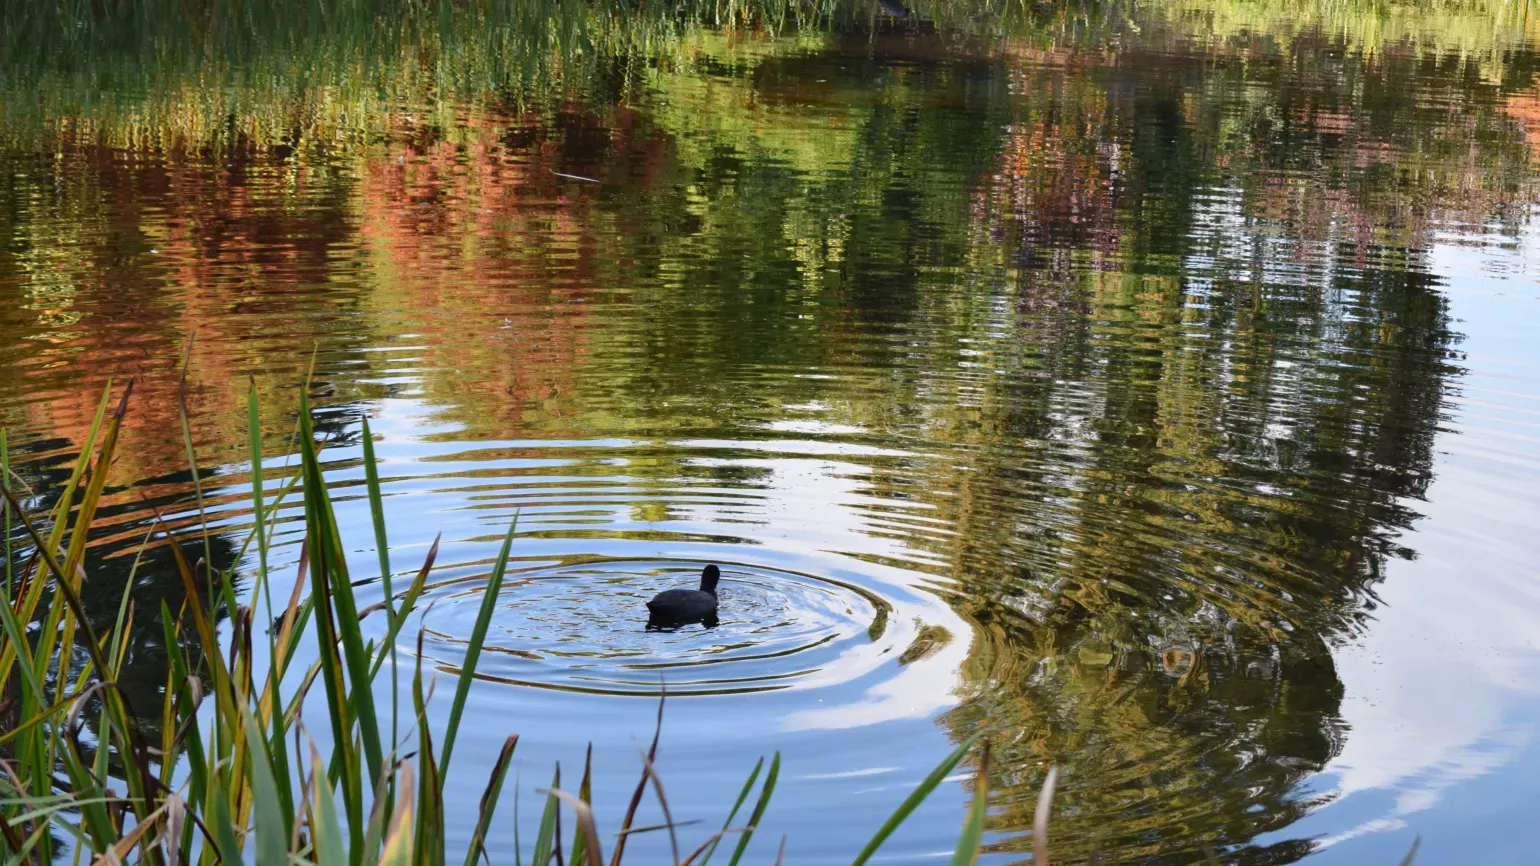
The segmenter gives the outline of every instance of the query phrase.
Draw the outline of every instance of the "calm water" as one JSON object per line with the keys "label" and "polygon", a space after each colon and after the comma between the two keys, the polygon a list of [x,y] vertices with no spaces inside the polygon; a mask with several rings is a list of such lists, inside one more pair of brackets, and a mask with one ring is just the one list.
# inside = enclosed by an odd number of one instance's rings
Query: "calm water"
{"label": "calm water", "polygon": [[[360,418],[369,417],[381,460],[395,569],[414,571],[437,533],[445,540],[420,622],[426,659],[454,672],[502,531],[519,514],[516,552],[456,754],[464,796],[449,813],[468,836],[489,758],[516,731],[524,823],[554,760],[573,770],[593,741],[599,809],[614,821],[633,784],[662,679],[671,693],[660,763],[676,818],[717,821],[756,757],[780,750],[786,763],[758,856],[787,834],[789,863],[845,863],[915,782],[968,733],[985,731],[997,749],[991,845],[1000,863],[1028,859],[1034,795],[1050,764],[1064,770],[1053,828],[1057,862],[1397,863],[1419,833],[1425,862],[1523,863],[1540,779],[1540,498],[1540,222],[1540,68],[1523,2],[1269,15],[1265,4],[1185,2],[1167,9],[1048,7],[1000,21],[962,11],[889,22],[862,7],[797,27],[673,25],[631,42],[579,35],[511,72],[491,61],[508,53],[427,28],[266,44],[253,33],[210,69],[177,53],[211,34],[161,33],[175,51],[144,50],[134,21],[104,23],[98,54],[11,63],[0,80],[0,417],[39,505],[64,479],[104,386],[137,378],[128,439],[87,590],[108,620],[157,507],[184,528],[197,519],[175,405],[183,357],[216,559],[232,566],[247,527],[244,392],[255,381],[276,474],[312,354],[330,477],[360,575],[377,573],[360,468]],[[710,561],[724,566],[721,627],[645,634],[643,599]],[[961,772],[888,845],[886,862],[927,863],[953,844],[969,795]],[[142,618],[135,706],[156,708],[165,672],[159,625]],[[180,596],[166,548],[152,546],[133,593],[142,612]],[[273,557],[292,581],[301,526],[288,524]],[[493,859],[512,857],[507,817]],[[452,15],[435,26],[490,33]]]}

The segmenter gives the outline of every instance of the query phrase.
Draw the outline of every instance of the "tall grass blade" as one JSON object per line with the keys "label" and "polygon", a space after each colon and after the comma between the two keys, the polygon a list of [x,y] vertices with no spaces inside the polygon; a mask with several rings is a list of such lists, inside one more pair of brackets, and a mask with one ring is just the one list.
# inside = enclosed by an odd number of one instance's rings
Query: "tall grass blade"
{"label": "tall grass blade", "polygon": [[187,377],[197,332],[189,334],[177,391],[178,414],[183,441],[191,474],[199,518],[199,523],[204,550],[204,560],[211,576],[213,568],[212,545],[206,517],[204,496],[191,433],[186,397],[187,387]]}
{"label": "tall grass blade", "polygon": [[[8,505],[0,504],[0,520],[4,521],[0,529],[3,533],[3,553],[5,568],[5,586],[8,588],[14,585],[12,540],[12,518]],[[0,484],[8,485],[12,472],[10,463],[7,431],[0,427]],[[12,850],[16,850],[18,846],[14,845]]]}
{"label": "tall grass blade", "polygon": [[950,866],[972,866],[977,862],[982,835],[984,822],[988,808],[988,787],[990,764],[990,745],[985,741],[975,784],[973,801]]}
{"label": "tall grass blade", "polygon": [[660,690],[660,697],[657,711],[654,735],[645,760],[642,774],[634,791],[623,819],[615,849],[609,866],[619,866],[627,842],[634,818],[645,792],[649,777],[648,767],[656,760],[661,733],[666,697],[666,688]]}
{"label": "tall grass blade", "polygon": [[398,780],[396,786],[397,802],[379,862],[380,866],[411,866],[415,843],[414,836],[415,823],[413,815],[414,781],[411,764],[403,764],[398,771]]}
{"label": "tall grass blade", "polygon": [[650,780],[664,818],[664,828],[668,831],[672,854],[672,861],[676,866],[680,866],[680,852],[675,823],[672,817],[666,794],[660,778],[651,759],[643,755],[645,778]]}
{"label": "tall grass blade", "polygon": [[[553,854],[557,836],[556,823],[560,800],[552,793],[547,795],[545,807],[537,833],[532,860],[532,866],[547,866]],[[554,790],[560,787],[560,765],[558,764],[549,790]]]}
{"label": "tall grass blade", "polygon": [[[583,804],[591,806],[591,777],[593,746],[589,743],[585,757],[584,770],[577,797]],[[571,849],[571,861],[575,866],[586,858],[586,839],[585,829],[579,820],[579,825],[574,828],[574,834]],[[602,861],[594,866],[603,866]]]}
{"label": "tall grass blade", "polygon": [[1050,767],[1041,790],[1035,811],[1033,832],[1035,864],[1048,865],[1048,825],[1058,772],[1057,767]]}
{"label": "tall grass blade", "polygon": [[[376,785],[384,757],[369,673],[369,660],[364,647],[352,588],[348,578],[346,561],[316,448],[307,392],[301,391],[300,448],[304,478],[303,485],[308,534],[311,541],[311,567],[317,611],[325,639],[340,640],[344,652],[337,659],[335,647],[321,649],[336,661],[338,670],[328,673],[328,691],[335,689],[333,704],[346,702],[356,713],[370,788]],[[362,849],[362,775],[344,775],[348,807],[354,849]],[[335,629],[331,628],[329,607],[336,607]],[[342,667],[346,667],[350,695],[342,681]],[[338,749],[347,742],[347,734],[340,732]],[[356,767],[359,758],[353,754],[347,763]]]}
{"label": "tall grass blade", "polygon": [[979,735],[975,734],[967,739],[938,765],[902,803],[855,858],[852,866],[860,866],[868,861],[884,842],[920,804],[950,773],[979,739]]}
{"label": "tall grass blade", "polygon": [[753,834],[768,806],[778,779],[781,757],[777,751],[772,758],[771,764],[759,797],[753,810],[748,825],[742,835],[730,861],[730,866],[736,866],[739,862],[751,841]]}
{"label": "tall grass blade", "polygon": [[281,802],[269,751],[254,718],[246,707],[242,707],[242,722],[247,742],[249,777],[254,822],[256,866],[288,866],[287,841],[290,834],[289,814],[285,811]]}
{"label": "tall grass blade", "polygon": [[367,492],[369,501],[386,608],[390,617],[394,617],[394,597],[387,536],[378,466],[374,450],[372,433],[367,417],[362,419],[362,446]]}
{"label": "tall grass blade", "polygon": [[499,596],[518,523],[517,512],[507,533],[484,592],[477,618],[468,642],[466,653],[459,675],[445,734],[443,750],[438,763],[440,773],[448,774],[457,732],[478,662]]}
{"label": "tall grass blade", "polygon": [[320,755],[312,743],[311,748],[311,807],[310,824],[313,838],[315,862],[319,866],[342,866],[349,862],[333,792]]}
{"label": "tall grass blade", "polygon": [[750,775],[746,780],[727,818],[724,822],[722,830],[710,843],[701,860],[701,866],[707,866],[717,847],[722,837],[730,828],[733,820],[746,800],[764,765],[764,760],[762,756],[756,763]]}
{"label": "tall grass blade", "polygon": [[517,734],[508,737],[494,766],[487,785],[480,802],[480,814],[474,834],[467,849],[464,866],[474,866],[478,855],[485,857],[485,838],[510,765],[511,759],[518,742]]}
{"label": "tall grass blade", "polygon": [[[244,862],[236,831],[225,796],[219,789],[216,776],[207,823],[213,836],[214,845],[223,866],[243,866]],[[320,864],[320,866],[329,866],[329,864]]]}
{"label": "tall grass blade", "polygon": [[[393,647],[408,614],[412,610],[425,589],[427,576],[431,570],[438,554],[441,538],[441,533],[435,539],[429,550],[419,571],[403,599],[394,619],[389,625],[384,641]],[[371,679],[376,675],[386,659],[386,654],[379,654],[375,658],[371,672]],[[391,655],[393,666],[395,657]]]}
{"label": "tall grass blade", "polygon": [[[362,420],[362,443],[367,492],[372,520],[387,618],[388,633],[393,632],[397,617],[381,488],[371,429],[366,416]],[[399,677],[391,676],[391,723],[388,743],[396,743],[399,735]],[[395,640],[389,640],[387,646],[393,672],[398,670],[398,654]],[[378,665],[372,665],[368,675],[372,679],[378,674]],[[382,652],[378,658],[383,659],[386,654]]]}
{"label": "tall grass blade", "polygon": [[[584,842],[582,849],[586,866],[603,866],[603,862],[600,842],[590,806],[579,797],[565,791],[553,788],[548,791],[549,795],[558,798],[574,810],[577,826],[576,832]],[[571,862],[574,866],[580,866],[579,847],[574,845]]]}
{"label": "tall grass blade", "polygon": [[394,793],[395,772],[393,767],[382,772],[379,783],[375,789],[373,803],[369,820],[364,836],[364,842],[359,858],[360,862],[366,864],[377,862],[385,831],[392,812],[387,806],[393,807],[393,803],[386,803],[392,798],[386,795]]}

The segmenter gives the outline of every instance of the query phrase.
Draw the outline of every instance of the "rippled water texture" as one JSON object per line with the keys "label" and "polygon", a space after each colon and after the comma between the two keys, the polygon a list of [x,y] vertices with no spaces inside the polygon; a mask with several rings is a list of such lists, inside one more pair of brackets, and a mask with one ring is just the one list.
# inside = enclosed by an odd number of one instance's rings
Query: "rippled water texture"
{"label": "rippled water texture", "polygon": [[[493,656],[475,669],[487,680],[595,693],[638,694],[708,695],[836,685],[889,663],[905,649],[888,630],[889,604],[852,586],[765,568],[727,566],[718,590],[718,621],[647,629],[646,602],[660,590],[699,583],[699,569],[695,564],[604,561],[518,573],[502,589],[508,603],[499,607],[483,651]],[[424,618],[427,657],[450,665],[463,655],[485,584],[445,583],[423,597],[433,608]]]}
{"label": "rippled water texture", "polygon": [[[1184,0],[1166,5],[918,5],[903,22],[858,5],[790,18],[579,5],[510,20],[515,4],[353,5],[356,18],[112,14],[77,28],[65,3],[0,23],[0,419],[34,506],[56,497],[105,387],[137,384],[85,590],[91,610],[110,620],[157,510],[184,532],[189,555],[250,570],[246,388],[257,388],[269,487],[287,475],[300,388],[313,364],[318,430],[362,605],[384,600],[363,483],[360,420],[369,418],[380,463],[395,592],[409,584],[437,536],[442,546],[400,657],[437,674],[441,714],[504,532],[518,515],[514,552],[458,741],[454,833],[469,833],[486,764],[514,731],[525,820],[554,760],[575,767],[592,741],[599,812],[614,821],[629,793],[661,689],[670,694],[660,760],[676,818],[717,821],[756,757],[782,752],[784,772],[767,824],[796,864],[846,862],[918,779],[969,733],[994,743],[990,862],[1028,860],[1036,792],[1051,764],[1063,769],[1053,834],[1058,863],[1398,862],[1419,833],[1427,863],[1519,863],[1540,785],[1537,544],[1536,189],[1540,94],[1528,3],[1304,4],[1280,18],[1266,4]],[[136,574],[132,702],[156,725],[167,666],[155,610],[182,600],[167,546],[154,540]],[[960,773],[884,849],[897,862],[926,862],[953,844],[970,793]],[[648,633],[644,601],[661,588],[693,585],[706,562],[724,567],[719,624]],[[283,502],[272,565],[292,583],[303,529]],[[197,474],[187,469],[176,396],[184,362]],[[214,533],[198,537],[195,477]],[[494,861],[511,860],[511,833],[497,831]]]}

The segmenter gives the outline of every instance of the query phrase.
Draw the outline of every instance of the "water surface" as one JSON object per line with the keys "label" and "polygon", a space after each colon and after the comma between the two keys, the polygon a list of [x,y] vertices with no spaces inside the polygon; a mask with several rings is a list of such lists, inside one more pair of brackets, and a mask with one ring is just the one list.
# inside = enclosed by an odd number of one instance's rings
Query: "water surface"
{"label": "water surface", "polygon": [[[104,387],[136,379],[129,431],[87,591],[109,619],[156,508],[181,528],[198,520],[176,409],[182,361],[215,560],[233,566],[249,523],[244,392],[258,388],[271,473],[281,473],[300,388],[312,364],[329,477],[359,576],[378,572],[362,487],[360,419],[373,426],[398,580],[443,536],[420,624],[424,663],[454,673],[502,533],[517,513],[519,536],[458,747],[465,798],[448,811],[467,836],[487,760],[516,731],[525,801],[556,759],[573,768],[593,741],[600,812],[620,811],[664,681],[671,698],[660,763],[676,816],[716,820],[756,757],[780,749],[786,768],[766,827],[788,837],[788,863],[845,862],[920,777],[966,735],[983,731],[997,750],[989,843],[1000,863],[1029,859],[1035,793],[1050,765],[1063,769],[1053,834],[1059,862],[1397,862],[1419,833],[1428,862],[1517,862],[1535,782],[1540,586],[1534,578],[1539,387],[1534,371],[1540,87],[1523,3],[1291,9],[1195,0],[1165,8],[1045,6],[1006,15],[962,4],[893,22],[865,7],[728,19],[556,8],[536,23],[474,4],[414,18],[356,3],[360,25],[220,22],[141,34],[139,19],[108,17],[72,58],[10,52],[0,124],[0,415],[39,505],[62,483]],[[646,634],[644,598],[692,579],[705,561],[724,566],[721,626]],[[926,862],[952,845],[969,796],[960,773],[884,849],[894,862]],[[166,672],[158,622],[140,621],[135,707],[156,707]],[[152,542],[133,591],[141,611],[180,597],[163,541]],[[301,525],[281,527],[273,562],[293,579]],[[39,13],[6,31],[13,47],[65,23]]]}

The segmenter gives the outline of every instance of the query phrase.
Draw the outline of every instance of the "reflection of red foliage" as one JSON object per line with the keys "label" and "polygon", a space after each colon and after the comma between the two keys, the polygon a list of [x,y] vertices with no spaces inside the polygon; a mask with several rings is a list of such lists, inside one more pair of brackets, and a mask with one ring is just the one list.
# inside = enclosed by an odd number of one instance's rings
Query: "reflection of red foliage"
{"label": "reflection of red foliage", "polygon": [[[195,333],[186,396],[200,462],[210,466],[245,459],[245,394],[250,376],[257,377],[271,448],[286,431],[313,348],[319,346],[319,386],[343,400],[362,394],[351,383],[385,374],[418,378],[429,403],[440,404],[457,420],[503,435],[528,424],[532,403],[547,423],[568,414],[584,352],[587,306],[619,253],[603,243],[611,231],[596,224],[595,185],[558,176],[624,173],[628,189],[657,183],[672,150],[667,138],[641,128],[637,114],[621,109],[603,125],[587,112],[573,110],[537,126],[533,119],[481,113],[460,118],[455,142],[404,114],[390,143],[340,167],[321,141],[281,152],[246,147],[214,160],[182,150],[131,154],[87,144],[65,149],[77,186],[53,210],[86,215],[69,241],[80,249],[68,279],[74,294],[29,326],[39,337],[15,348],[14,387],[29,397],[27,428],[82,443],[106,381],[138,381],[114,482],[124,484],[179,472],[185,465],[177,398],[187,338]],[[410,356],[355,352],[354,347],[395,340],[414,347]]]}
{"label": "reflection of red foliage", "polygon": [[[1006,141],[991,175],[974,195],[974,221],[977,231],[988,233],[991,245],[1003,246],[1015,260],[1027,282],[1020,300],[1025,305],[1055,304],[1069,288],[1069,268],[1086,264],[1072,265],[1068,250],[1092,250],[1099,260],[1091,266],[1111,269],[1119,246],[1114,207],[1114,183],[1121,155],[1117,138],[1100,92],[1088,91],[1065,95],[1054,103],[1052,112],[1036,111],[1035,116],[1051,115],[1052,121],[1020,116],[1008,129]],[[1060,62],[1049,69],[1022,72],[1021,88],[1046,87],[1063,93],[1072,83],[1063,58],[1053,58]]]}
{"label": "reflection of red foliage", "polygon": [[1540,87],[1535,87],[1521,93],[1507,97],[1502,104],[1503,109],[1506,114],[1518,121],[1533,155],[1540,156]]}

